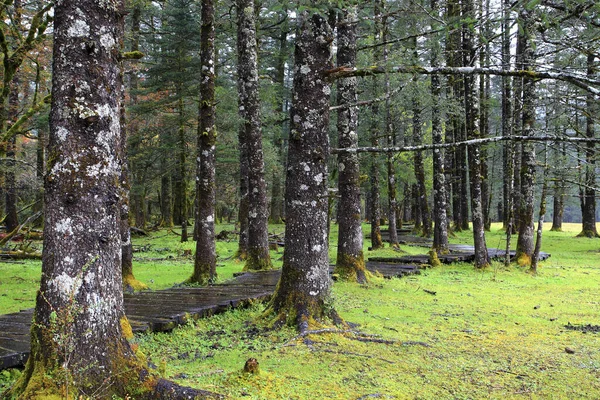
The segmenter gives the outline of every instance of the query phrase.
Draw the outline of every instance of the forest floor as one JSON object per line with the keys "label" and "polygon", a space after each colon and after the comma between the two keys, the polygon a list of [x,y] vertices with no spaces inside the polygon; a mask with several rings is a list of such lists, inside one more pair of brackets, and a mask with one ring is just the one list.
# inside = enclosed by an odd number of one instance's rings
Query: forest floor
{"label": "forest floor", "polygon": [[[575,238],[581,224],[565,224],[565,232],[545,232],[543,250],[553,255],[542,264],[537,275],[531,275],[523,268],[514,265],[508,268],[495,262],[486,271],[476,271],[471,264],[454,264],[426,270],[420,275],[388,280],[374,277],[369,285],[362,286],[337,282],[333,287],[335,308],[346,321],[358,324],[356,330],[379,342],[365,341],[361,334],[325,332],[299,338],[291,328],[271,332],[260,317],[265,305],[257,304],[246,310],[236,310],[195,322],[169,333],[137,335],[134,340],[159,373],[182,384],[224,394],[231,398],[280,399],[366,399],[370,398],[427,399],[529,398],[558,399],[600,399],[600,333],[594,331],[600,328],[600,239]],[[179,244],[177,235],[160,230],[149,237],[135,237],[135,276],[153,289],[167,288],[182,282],[192,273],[193,260],[186,250],[193,249],[193,242]],[[15,263],[0,262],[0,313],[4,314],[33,306],[40,277],[40,262],[23,261]],[[236,248],[236,236],[217,243],[219,280],[227,280],[243,266],[232,258]],[[494,224],[487,238],[488,247],[503,247],[505,240],[499,225]],[[245,362],[251,356],[258,360],[261,372],[255,376],[241,372]],[[13,381],[19,371],[3,371],[0,375],[0,392]],[[402,254],[387,248],[376,252],[365,251],[366,256],[397,256]],[[455,243],[472,243],[470,232],[460,232],[451,241]],[[335,262],[337,227],[332,225],[330,257]],[[402,246],[410,254],[426,253],[426,248]],[[281,267],[281,250],[272,254],[276,266]],[[219,225],[216,231],[231,230],[233,226]],[[270,230],[282,233],[284,226],[273,226]]]}

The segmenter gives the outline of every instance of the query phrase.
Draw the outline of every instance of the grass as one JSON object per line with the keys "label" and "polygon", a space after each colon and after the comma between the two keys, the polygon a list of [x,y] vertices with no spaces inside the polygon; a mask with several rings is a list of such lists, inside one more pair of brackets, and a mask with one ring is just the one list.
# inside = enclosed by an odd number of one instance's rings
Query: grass
{"label": "grass", "polygon": [[[565,232],[545,232],[543,250],[553,255],[541,265],[535,277],[516,265],[506,268],[498,262],[485,271],[477,271],[469,264],[460,264],[425,270],[422,275],[389,280],[375,278],[367,287],[337,282],[333,288],[336,310],[348,321],[359,324],[356,330],[372,335],[382,343],[359,341],[358,336],[348,333],[322,333],[299,338],[293,330],[268,331],[260,318],[263,308],[261,304],[198,321],[167,334],[138,335],[134,340],[158,371],[182,384],[207,389],[236,398],[265,399],[356,399],[364,396],[406,399],[550,398],[555,399],[600,399],[600,350],[598,334],[568,330],[566,324],[600,324],[600,300],[598,296],[600,239],[573,238],[580,230],[580,224],[565,224]],[[136,253],[135,275],[155,289],[182,282],[191,273],[192,259],[180,255],[193,244],[178,244],[176,235],[161,233],[134,241],[137,246],[151,245],[150,251]],[[0,308],[2,313],[32,306],[40,271],[39,263],[2,264]],[[219,277],[224,280],[243,267],[229,258],[236,249],[235,241],[219,243]],[[487,238],[489,247],[503,246],[503,232],[495,224]],[[243,363],[252,356],[260,363],[261,374],[253,375],[242,372]],[[463,243],[470,242],[470,232],[460,232],[452,241]],[[335,258],[336,229],[333,225],[330,255]],[[4,372],[0,380],[5,386],[12,381],[11,372]],[[366,255],[398,255],[387,248]],[[403,246],[403,250],[413,253],[425,253],[426,249]],[[151,260],[170,256],[174,258],[161,261]],[[273,259],[279,259],[281,254],[272,253]],[[432,295],[422,289],[437,293]]]}

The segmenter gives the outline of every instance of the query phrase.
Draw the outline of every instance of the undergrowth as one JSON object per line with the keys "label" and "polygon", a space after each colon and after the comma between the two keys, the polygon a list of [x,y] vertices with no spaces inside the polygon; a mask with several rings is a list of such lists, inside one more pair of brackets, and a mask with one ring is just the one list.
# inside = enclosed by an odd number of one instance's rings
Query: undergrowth
{"label": "undergrowth", "polygon": [[[574,238],[581,226],[567,224],[565,232],[545,232],[543,249],[553,256],[542,264],[537,275],[529,275],[525,269],[514,265],[507,268],[495,261],[488,270],[478,271],[466,263],[424,270],[421,275],[389,280],[374,277],[369,286],[338,282],[333,286],[334,306],[344,319],[357,325],[352,332],[321,332],[301,337],[288,328],[271,332],[259,320],[264,306],[260,304],[191,323],[168,334],[137,335],[134,340],[156,370],[181,384],[210,390],[235,398],[266,399],[348,399],[367,398],[432,399],[519,398],[600,399],[600,351],[598,334],[566,329],[568,325],[600,325],[600,300],[598,296],[600,240]],[[134,274],[155,289],[183,281],[192,269],[192,259],[177,253],[193,243],[179,245],[174,235],[136,239],[136,245],[149,244],[152,250],[136,254]],[[6,265],[15,269],[8,273],[1,264],[3,297],[31,296],[31,307],[40,267],[27,263]],[[243,264],[230,258],[237,248],[234,241],[219,243],[219,278],[224,279],[243,268]],[[488,247],[503,247],[503,232],[495,224],[488,236]],[[245,361],[252,357],[259,361],[260,374],[242,373]],[[403,255],[387,248],[373,252],[365,251],[366,257]],[[5,292],[5,281],[12,276],[20,277],[18,289]],[[471,232],[460,232],[452,241],[469,243]],[[6,370],[0,377],[0,384],[6,385],[15,378]],[[403,251],[425,254],[428,249],[402,246]],[[335,258],[336,232],[333,228],[330,255]],[[140,262],[141,258],[161,258],[170,255],[173,259]],[[282,253],[271,253],[275,261]],[[157,251],[166,246],[172,251]]]}

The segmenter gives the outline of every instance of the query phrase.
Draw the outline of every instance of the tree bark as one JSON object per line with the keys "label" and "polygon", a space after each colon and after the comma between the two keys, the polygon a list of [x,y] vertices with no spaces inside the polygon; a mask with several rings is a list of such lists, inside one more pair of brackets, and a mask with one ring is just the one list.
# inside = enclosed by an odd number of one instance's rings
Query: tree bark
{"label": "tree bark", "polygon": [[[360,192],[360,166],[357,154],[346,153],[338,155],[338,185],[339,191],[338,222],[339,228],[337,258],[335,272],[342,279],[362,283],[366,282],[365,264],[363,252],[363,235],[361,223]],[[337,27],[338,41],[337,66],[354,66],[356,62],[356,29],[357,7],[353,6],[341,11]],[[338,145],[342,148],[356,148],[358,144],[358,107],[345,107],[338,109],[337,117]],[[356,77],[338,80],[337,101],[338,105],[355,104],[358,98]]]}
{"label": "tree bark", "polygon": [[248,162],[248,251],[244,270],[264,270],[273,268],[270,257],[268,239],[268,215],[262,139],[259,93],[258,58],[257,49],[255,7],[254,0],[237,0],[238,28],[237,44],[238,48],[238,91],[240,98],[240,112],[244,126],[246,154]]}
{"label": "tree bark", "polygon": [[215,5],[214,0],[203,0],[202,5],[201,50],[201,76],[198,133],[198,154],[196,190],[198,200],[197,221],[197,236],[194,272],[188,281],[192,283],[207,284],[214,282],[216,278],[215,215],[216,196],[215,191],[215,149],[217,133],[215,119],[215,69],[216,65],[215,48]]}
{"label": "tree bark", "polygon": [[295,48],[294,89],[291,116],[291,127],[286,184],[286,222],[285,233],[286,243],[281,277],[269,307],[279,322],[294,324],[302,331],[309,329],[311,323],[329,317],[330,286],[327,232],[328,195],[327,188],[329,144],[328,134],[330,86],[325,79],[325,71],[331,67],[331,52],[332,32],[324,17],[304,11],[299,16]]}

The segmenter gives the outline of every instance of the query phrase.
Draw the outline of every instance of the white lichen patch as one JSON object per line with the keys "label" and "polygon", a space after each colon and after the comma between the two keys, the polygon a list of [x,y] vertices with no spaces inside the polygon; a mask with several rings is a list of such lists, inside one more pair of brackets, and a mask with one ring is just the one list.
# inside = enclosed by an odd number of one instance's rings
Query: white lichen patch
{"label": "white lichen patch", "polygon": [[100,43],[103,48],[107,51],[111,50],[115,47],[116,43],[114,36],[111,32],[101,32],[107,30],[103,27],[101,31],[100,39]]}
{"label": "white lichen patch", "polygon": [[63,127],[58,127],[56,133],[56,135],[59,140],[59,141],[64,142],[66,139],[69,133],[69,131]]}
{"label": "white lichen patch", "polygon": [[67,217],[67,218],[57,222],[55,226],[55,232],[63,234],[68,233],[69,235],[73,235],[73,229],[72,222],[71,218]]}
{"label": "white lichen patch", "polygon": [[70,37],[87,37],[90,33],[90,28],[86,22],[82,20],[78,19],[73,22],[73,23],[68,29],[66,34]]}
{"label": "white lichen patch", "polygon": [[314,180],[317,184],[321,184],[323,181],[323,175],[324,174],[320,173],[314,176]]}
{"label": "white lichen patch", "polygon": [[309,189],[309,187],[307,185],[303,184],[302,185],[301,183],[300,190],[305,191]]}
{"label": "white lichen patch", "polygon": [[309,66],[305,65],[302,65],[300,68],[300,72],[305,75],[309,73],[310,73],[311,70]]}
{"label": "white lichen patch", "polygon": [[63,299],[68,299],[77,294],[80,288],[81,284],[81,280],[76,277],[71,277],[64,272],[53,279],[49,281],[49,287],[56,291]]}

